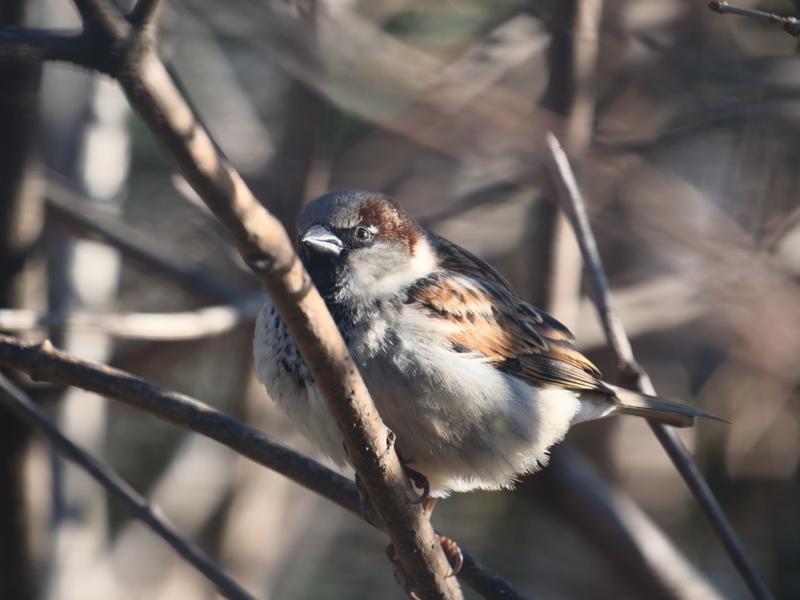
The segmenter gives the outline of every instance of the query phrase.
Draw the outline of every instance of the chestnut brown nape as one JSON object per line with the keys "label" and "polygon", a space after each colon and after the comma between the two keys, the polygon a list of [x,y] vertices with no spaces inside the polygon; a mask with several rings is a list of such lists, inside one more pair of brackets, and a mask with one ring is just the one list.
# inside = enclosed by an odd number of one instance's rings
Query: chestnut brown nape
{"label": "chestnut brown nape", "polygon": [[422,234],[418,225],[394,202],[383,196],[376,196],[365,201],[358,210],[359,218],[365,224],[375,226],[378,230],[378,235],[384,240],[404,243],[412,253],[415,246]]}

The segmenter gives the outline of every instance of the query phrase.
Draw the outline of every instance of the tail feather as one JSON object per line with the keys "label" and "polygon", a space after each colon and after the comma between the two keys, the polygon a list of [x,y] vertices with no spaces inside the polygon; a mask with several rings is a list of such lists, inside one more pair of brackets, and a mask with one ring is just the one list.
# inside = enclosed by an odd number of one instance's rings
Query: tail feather
{"label": "tail feather", "polygon": [[617,408],[615,412],[638,416],[676,427],[688,427],[694,425],[696,416],[727,422],[723,419],[717,416],[686,405],[643,394],[615,386],[606,384],[615,394],[617,401]]}

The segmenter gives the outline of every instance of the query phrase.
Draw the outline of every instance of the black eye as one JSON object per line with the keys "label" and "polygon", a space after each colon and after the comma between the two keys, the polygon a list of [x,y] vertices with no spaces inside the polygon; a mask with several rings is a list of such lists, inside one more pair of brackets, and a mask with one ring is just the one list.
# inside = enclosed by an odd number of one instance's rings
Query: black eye
{"label": "black eye", "polygon": [[367,227],[363,225],[360,225],[356,227],[354,234],[357,240],[364,242],[371,240],[373,236],[373,232]]}

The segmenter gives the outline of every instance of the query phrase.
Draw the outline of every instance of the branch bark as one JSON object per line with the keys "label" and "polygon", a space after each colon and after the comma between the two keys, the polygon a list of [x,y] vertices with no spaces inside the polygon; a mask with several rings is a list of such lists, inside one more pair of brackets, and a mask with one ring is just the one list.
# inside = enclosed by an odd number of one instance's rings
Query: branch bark
{"label": "branch bark", "polygon": [[161,5],[159,0],[138,0],[134,7],[128,15],[128,20],[134,28],[145,31],[154,29],[160,12]]}
{"label": "branch bark", "polygon": [[794,17],[778,15],[774,13],[732,5],[727,2],[721,1],[712,1],[707,5],[711,11],[721,14],[732,14],[752,19],[769,24],[778,25],[787,33],[795,37],[800,37],[800,20]]}
{"label": "branch bark", "polygon": [[27,309],[10,309],[0,308],[0,330],[11,331],[24,331],[39,330],[54,327],[61,329],[100,333],[120,338],[165,341],[183,341],[217,336],[231,331],[244,324],[253,324],[263,302],[263,293],[255,293],[229,305],[206,306],[192,311],[160,313],[111,313],[89,312],[43,312]]}
{"label": "branch bark", "polygon": [[[155,53],[152,36],[134,28],[111,2],[104,0],[75,0],[75,4],[84,21],[84,33],[78,38],[96,40],[107,49],[97,67],[118,80],[130,102],[175,161],[184,177],[226,228],[240,252],[267,289],[298,346],[339,427],[353,465],[363,481],[371,502],[385,525],[410,588],[424,598],[462,598],[456,579],[448,576],[451,570],[429,521],[418,504],[413,502],[414,491],[406,478],[392,443],[393,436],[379,417],[367,389],[324,302],[294,252],[290,238],[275,217],[259,203],[236,170],[219,151],[190,108]],[[12,35],[5,48],[20,49],[19,36],[4,29],[3,35]],[[36,61],[48,56],[34,44]]]}
{"label": "branch bark", "polygon": [[197,547],[181,535],[179,531],[160,514],[157,507],[151,507],[146,499],[142,497],[114,472],[96,460],[88,453],[70,441],[44,413],[16,386],[0,373],[0,403],[30,425],[42,431],[53,445],[66,457],[86,472],[106,489],[123,502],[134,515],[154,531],[217,587],[221,594],[232,600],[254,600],[254,598],[227,576]]}
{"label": "branch bark", "polygon": [[[569,218],[580,246],[594,301],[608,341],[617,358],[620,373],[636,389],[646,394],[656,395],[652,382],[635,359],[630,342],[612,304],[608,282],[579,190],[567,158],[556,138],[551,133],[547,138],[548,153],[546,157],[546,167],[558,192],[558,198],[562,208]],[[681,475],[716,532],[728,554],[753,595],[759,599],[771,599],[772,595],[744,549],[738,537],[693,459],[673,428],[649,421],[649,425]]]}
{"label": "branch bark", "polygon": [[[75,386],[120,401],[133,408],[215,440],[241,455],[283,475],[363,519],[356,488],[352,481],[320,464],[268,439],[263,433],[197,400],[162,387],[126,372],[104,365],[85,361],[55,348],[48,342],[37,344],[27,344],[9,336],[0,335],[0,366],[5,366],[27,373],[34,379]],[[486,598],[521,600],[526,596],[464,551],[464,564],[458,577]]]}
{"label": "branch bark", "polygon": [[432,527],[418,505],[412,503],[413,494],[391,442],[390,432],[381,421],[362,379],[324,303],[295,254],[288,236],[278,221],[259,204],[237,172],[218,152],[205,130],[196,120],[161,63],[152,53],[147,53],[137,69],[121,71],[120,80],[131,102],[177,162],[184,176],[228,230],[248,263],[258,275],[292,334],[343,434],[349,457],[365,484],[371,501],[385,524],[403,569],[413,588],[425,598],[461,598],[455,579],[447,578],[450,567],[436,540]]}

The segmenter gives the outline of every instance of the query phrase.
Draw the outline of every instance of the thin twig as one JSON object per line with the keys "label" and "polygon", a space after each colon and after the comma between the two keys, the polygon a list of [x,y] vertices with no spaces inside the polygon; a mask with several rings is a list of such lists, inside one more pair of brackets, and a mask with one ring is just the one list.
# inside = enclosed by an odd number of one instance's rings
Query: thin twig
{"label": "thin twig", "polygon": [[134,28],[145,32],[154,29],[160,10],[161,5],[159,0],[139,0],[128,15],[128,20]]}
{"label": "thin twig", "polygon": [[156,533],[199,572],[215,585],[223,596],[233,600],[254,600],[254,598],[220,570],[200,549],[187,539],[162,515],[157,507],[151,505],[112,470],[95,459],[88,453],[70,441],[46,415],[16,386],[0,373],[0,403],[32,426],[40,430],[60,453],[85,471],[106,489],[124,503],[135,517],[139,519]]}
{"label": "thin twig", "polygon": [[458,217],[474,209],[487,205],[498,207],[511,200],[515,199],[515,195],[519,193],[521,186],[505,182],[498,184],[493,184],[471,191],[456,198],[452,204],[433,213],[417,218],[418,222],[427,229],[433,229],[447,221]]}
{"label": "thin twig", "polygon": [[31,29],[13,26],[3,26],[0,30],[0,59],[5,60],[9,59],[37,63],[48,60],[65,62],[104,72],[106,71],[106,62],[103,57],[102,49],[95,39],[85,33],[79,33]]}
{"label": "thin twig", "polygon": [[[613,307],[608,282],[580,192],[568,160],[555,136],[550,133],[547,137],[548,152],[546,158],[548,171],[558,191],[559,202],[570,219],[580,246],[594,300],[609,343],[617,358],[622,374],[633,381],[638,389],[644,393],[652,395],[656,393],[648,376],[636,362],[630,342]],[[769,600],[772,596],[764,581],[744,550],[738,537],[693,459],[673,429],[658,423],[649,421],[649,425],[681,475],[716,532],[728,554],[754,596],[759,599]]]}
{"label": "thin twig", "polygon": [[250,290],[237,281],[215,271],[208,266],[189,259],[162,239],[127,223],[111,212],[103,210],[77,192],[62,178],[52,175],[47,179],[46,198],[48,211],[55,217],[57,223],[66,225],[83,235],[90,234],[119,250],[125,257],[133,260],[176,283],[212,301],[235,302]]}
{"label": "thin twig", "polygon": [[254,321],[264,301],[264,293],[256,292],[231,305],[208,306],[191,311],[164,313],[95,313],[87,312],[45,313],[28,309],[10,309],[0,308],[0,330],[11,331],[29,331],[56,327],[71,330],[99,332],[119,338],[159,341],[184,341],[219,336]]}
{"label": "thin twig", "polygon": [[732,14],[749,18],[765,23],[779,25],[786,32],[795,37],[800,37],[800,20],[794,17],[788,16],[783,16],[770,12],[736,6],[724,1],[712,1],[707,5],[711,11],[721,14]]}
{"label": "thin twig", "polygon": [[106,33],[116,43],[127,41],[131,31],[130,25],[122,15],[114,3],[104,0],[72,0],[81,17],[85,31],[89,30],[96,34]]}
{"label": "thin twig", "polygon": [[[542,102],[564,117],[557,126],[561,137],[573,157],[582,157],[592,140],[595,119],[596,79],[600,31],[603,15],[603,0],[562,0],[554,11],[553,37],[549,51],[549,81]],[[530,273],[531,278],[530,293],[537,304],[571,328],[577,322],[581,291],[581,256],[567,217],[554,202],[541,201],[535,206],[534,227],[530,251],[535,258],[536,267]],[[550,190],[545,190],[544,195],[551,195]]]}
{"label": "thin twig", "polygon": [[[74,386],[120,401],[133,408],[215,440],[241,455],[283,475],[302,486],[324,497],[358,517],[363,518],[356,488],[352,481],[313,460],[270,440],[261,432],[199,401],[113,367],[82,360],[68,353],[55,348],[50,343],[28,344],[10,336],[0,335],[0,365],[27,373],[34,379]],[[465,552],[465,562],[458,576],[486,598],[509,599],[524,599],[524,594]]]}
{"label": "thin twig", "polygon": [[601,260],[598,248],[586,214],[576,179],[567,158],[555,136],[548,134],[547,141],[549,152],[546,156],[546,165],[557,192],[557,197],[562,208],[571,222],[579,244],[585,267],[589,269],[590,279],[594,293],[593,300],[597,308],[606,337],[618,360],[618,368],[625,373],[637,373],[641,370],[636,363],[630,342],[616,311],[612,310],[610,294],[602,292],[610,288]]}

